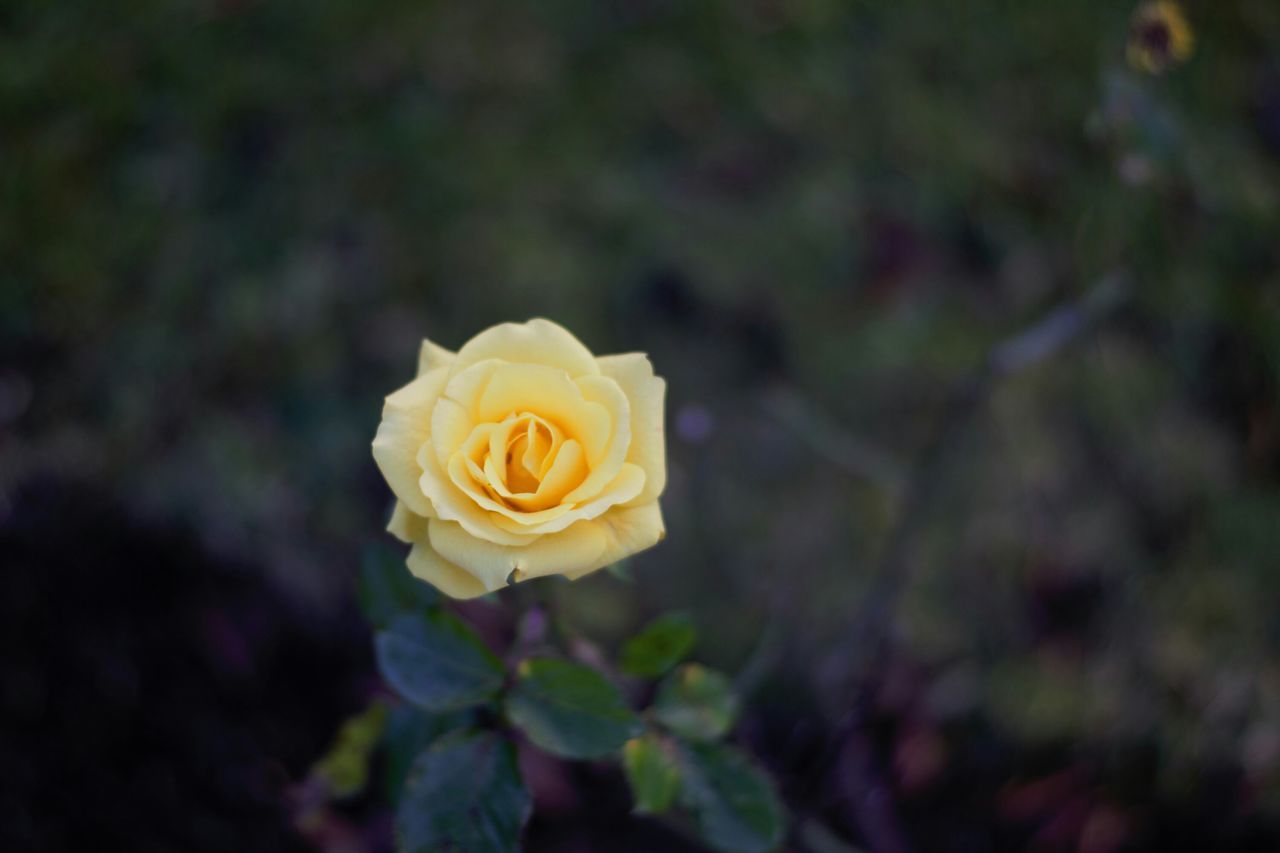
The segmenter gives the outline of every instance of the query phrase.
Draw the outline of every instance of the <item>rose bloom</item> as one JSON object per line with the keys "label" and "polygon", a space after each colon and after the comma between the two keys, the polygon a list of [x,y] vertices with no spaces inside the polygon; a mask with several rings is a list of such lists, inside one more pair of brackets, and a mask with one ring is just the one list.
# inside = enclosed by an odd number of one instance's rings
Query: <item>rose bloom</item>
{"label": "rose bloom", "polygon": [[372,454],[398,501],[387,530],[413,546],[407,561],[411,572],[453,598],[471,598],[526,579],[558,574],[575,579],[655,544],[666,535],[658,501],[665,485],[664,380],[655,376],[648,358],[640,352],[597,357],[563,327],[542,318],[522,324],[504,323],[479,333],[454,354],[429,341],[423,341],[416,379],[387,397]]}

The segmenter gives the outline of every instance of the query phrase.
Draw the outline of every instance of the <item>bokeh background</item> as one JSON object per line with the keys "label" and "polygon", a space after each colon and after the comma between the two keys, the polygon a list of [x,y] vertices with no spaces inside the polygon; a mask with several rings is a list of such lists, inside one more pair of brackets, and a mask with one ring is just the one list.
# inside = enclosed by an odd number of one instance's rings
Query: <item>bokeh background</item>
{"label": "bokeh background", "polygon": [[[551,316],[599,352],[646,350],[669,383],[668,540],[618,572],[551,588],[563,617],[606,650],[659,611],[683,608],[699,621],[699,657],[739,676],[750,698],[738,738],[774,772],[799,825],[787,845],[810,850],[1254,850],[1280,847],[1280,4],[1265,0],[1187,2],[1195,52],[1153,74],[1132,53],[1167,49],[1158,32],[1134,32],[1132,2],[742,0],[512,3],[14,0],[0,7],[0,832],[4,850],[386,849],[391,820],[376,790],[334,811],[330,827],[297,829],[289,795],[341,723],[379,689],[353,588],[362,553],[381,542],[390,496],[368,453],[383,395],[410,379],[422,336],[452,348],[492,322]],[[689,842],[629,813],[623,781],[607,769],[553,766],[540,769],[531,850],[680,849]],[[1054,338],[1104,293],[1043,357],[996,376],[980,373],[990,353],[1027,330]],[[480,603],[468,615],[500,635],[503,607]]]}

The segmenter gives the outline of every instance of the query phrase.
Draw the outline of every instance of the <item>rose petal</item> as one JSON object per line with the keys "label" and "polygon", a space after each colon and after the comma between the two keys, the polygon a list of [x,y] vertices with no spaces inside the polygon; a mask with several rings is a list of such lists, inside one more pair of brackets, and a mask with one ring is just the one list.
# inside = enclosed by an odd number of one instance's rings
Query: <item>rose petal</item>
{"label": "rose petal", "polygon": [[410,543],[426,536],[426,518],[410,511],[402,501],[396,501],[392,516],[386,528],[391,533],[403,542]]}
{"label": "rose petal", "polygon": [[570,510],[545,519],[532,520],[536,513],[527,514],[525,521],[517,526],[502,518],[495,518],[494,523],[505,530],[535,534],[548,534],[558,532],[583,519],[592,519],[604,513],[612,507],[630,500],[643,489],[645,474],[639,466],[624,463],[614,481],[589,501],[577,504],[561,504],[560,508]]}
{"label": "rose petal", "polygon": [[463,600],[477,597],[491,591],[476,577],[461,567],[449,562],[439,555],[424,539],[414,544],[407,559],[407,566],[413,575],[429,583],[450,597]]}
{"label": "rose petal", "polygon": [[528,426],[526,451],[521,460],[522,467],[540,481],[554,462],[554,455],[563,441],[563,435],[557,426],[533,415]]}
{"label": "rose petal", "polygon": [[421,343],[418,362],[418,375],[422,375],[434,369],[441,367],[450,367],[455,359],[455,353],[449,351],[427,339],[423,339]]}
{"label": "rose petal", "polygon": [[448,468],[449,478],[457,488],[471,498],[478,507],[494,514],[491,518],[491,523],[511,533],[520,534],[528,526],[555,519],[571,511],[572,505],[562,504],[534,512],[525,512],[511,507],[489,495],[484,488],[487,478],[477,465],[473,472],[468,466],[476,464],[459,453],[450,460]]}
{"label": "rose petal", "polygon": [[544,474],[535,496],[535,501],[549,505],[561,502],[570,490],[582,482],[589,472],[584,452],[579,442],[572,439],[563,442],[550,467]]}
{"label": "rose petal", "polygon": [[506,485],[506,474],[505,457],[508,449],[516,437],[513,435],[522,419],[518,414],[513,413],[499,423],[494,425],[489,437],[488,458],[503,461],[497,470],[504,488]]}
{"label": "rose petal", "polygon": [[626,461],[643,467],[646,474],[645,489],[629,504],[640,505],[656,499],[664,490],[667,476],[665,452],[664,403],[666,384],[662,378],[655,376],[649,359],[642,353],[628,353],[601,357],[598,361],[602,374],[614,380],[626,395],[630,403],[631,427],[631,442]]}
{"label": "rose petal", "polygon": [[474,425],[483,422],[475,417],[474,412],[477,401],[484,392],[493,374],[503,363],[495,361],[486,361],[465,370],[449,379],[432,413],[431,422],[432,445],[441,469],[447,466],[448,460],[472,432]]}
{"label": "rose petal", "polygon": [[616,507],[599,518],[574,526],[591,525],[600,531],[605,541],[605,548],[592,565],[575,573],[566,573],[570,579],[576,580],[590,573],[655,545],[665,537],[665,527],[657,501],[640,506],[632,507]]}
{"label": "rose petal", "polygon": [[484,471],[495,492],[521,512],[534,512],[551,508],[560,504],[563,497],[568,491],[582,481],[588,471],[580,445],[576,440],[570,439],[564,443],[551,468],[533,493],[514,493],[506,486],[495,482],[497,476],[489,469],[493,466],[492,459],[486,460]]}
{"label": "rose petal", "polygon": [[[499,422],[514,413],[530,412],[555,423],[582,443],[590,464],[597,465],[604,458],[614,426],[610,411],[606,406],[588,399],[572,378],[562,370],[538,364],[506,364],[496,368],[472,413],[475,422]],[[584,377],[583,381],[600,377]]]}
{"label": "rose petal", "polygon": [[603,529],[585,525],[577,525],[557,534],[540,537],[532,544],[521,547],[505,547],[471,537],[458,524],[434,519],[429,525],[430,545],[446,560],[463,567],[478,578],[490,589],[495,589],[505,584],[508,577],[515,571],[517,580],[554,574],[567,574],[571,572],[584,572],[597,561],[607,545]]}
{"label": "rose petal", "polygon": [[419,481],[422,490],[430,500],[437,517],[458,522],[472,535],[500,544],[517,545],[531,542],[533,537],[513,533],[499,528],[494,523],[495,516],[477,504],[469,494],[459,489],[439,463],[431,446],[427,443],[419,453],[418,461],[422,468],[422,475]]}
{"label": "rose petal", "polygon": [[608,436],[605,448],[593,456],[588,448],[588,459],[591,469],[587,477],[564,497],[565,501],[576,502],[591,498],[615,478],[626,457],[631,439],[631,420],[629,402],[617,383],[606,377],[597,376],[578,379],[576,384],[584,398],[607,411],[611,432]]}
{"label": "rose petal", "polygon": [[546,365],[564,370],[572,377],[599,374],[593,355],[578,339],[558,324],[542,318],[535,318],[524,324],[506,323],[492,327],[473,338],[458,351],[453,367],[454,374],[484,359],[499,359],[514,363],[528,363]]}
{"label": "rose petal", "polygon": [[417,460],[420,449],[427,444],[430,431],[432,409],[443,389],[448,370],[441,368],[417,378],[386,398],[382,418],[372,446],[373,456],[394,494],[417,514],[425,516],[432,514],[432,506],[418,484],[422,468]]}

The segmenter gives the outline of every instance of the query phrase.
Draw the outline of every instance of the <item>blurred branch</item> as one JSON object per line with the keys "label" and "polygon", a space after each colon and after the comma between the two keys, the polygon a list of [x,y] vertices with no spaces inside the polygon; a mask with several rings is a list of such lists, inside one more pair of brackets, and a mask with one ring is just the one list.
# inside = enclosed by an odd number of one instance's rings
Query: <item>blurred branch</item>
{"label": "blurred branch", "polygon": [[852,434],[820,410],[801,394],[793,389],[780,387],[769,390],[765,395],[762,404],[768,414],[808,444],[811,449],[839,469],[854,477],[874,484],[893,495],[900,494],[905,478],[902,468],[888,453]]}
{"label": "blurred branch", "polygon": [[1122,273],[1113,272],[1100,280],[1078,303],[1059,307],[1037,324],[1005,341],[992,350],[984,367],[990,381],[998,380],[1009,374],[1025,369],[1052,355],[1092,326],[1095,322],[1109,314],[1128,297],[1130,289],[1129,281]]}
{"label": "blurred branch", "polygon": [[909,577],[905,556],[916,531],[927,518],[929,508],[963,434],[999,382],[1013,374],[1029,369],[1062,349],[1114,309],[1128,293],[1127,279],[1116,272],[1101,279],[1079,302],[1058,307],[1039,322],[993,347],[984,361],[954,390],[932,439],[912,473],[893,529],[875,572],[870,590],[853,625],[854,648],[865,648],[876,658],[888,634],[896,599]]}
{"label": "blurred branch", "polygon": [[843,646],[858,655],[849,677],[852,697],[807,783],[809,789],[801,802],[812,802],[814,791],[829,771],[832,761],[842,756],[851,776],[847,783],[856,820],[872,849],[881,853],[894,853],[907,849],[905,837],[887,797],[870,739],[862,730],[872,708],[874,690],[873,666],[885,658],[897,599],[910,578],[909,547],[924,522],[967,427],[1001,381],[1011,375],[1030,368],[1060,351],[1111,313],[1127,297],[1130,287],[1123,274],[1116,272],[1102,278],[1080,301],[1058,307],[1037,323],[994,346],[981,364],[954,389],[932,439],[907,481],[898,517],[889,535],[871,583]]}

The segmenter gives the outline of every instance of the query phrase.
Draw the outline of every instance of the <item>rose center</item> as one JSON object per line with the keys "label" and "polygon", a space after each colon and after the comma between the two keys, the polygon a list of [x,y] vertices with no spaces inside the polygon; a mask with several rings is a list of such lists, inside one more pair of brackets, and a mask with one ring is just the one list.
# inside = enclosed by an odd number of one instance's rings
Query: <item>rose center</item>
{"label": "rose center", "polygon": [[548,469],[554,461],[555,453],[562,441],[560,431],[539,416],[528,413],[519,413],[508,435],[505,453],[502,459],[494,459],[495,467],[504,472],[505,485],[509,491],[518,494],[531,494],[537,491]]}

